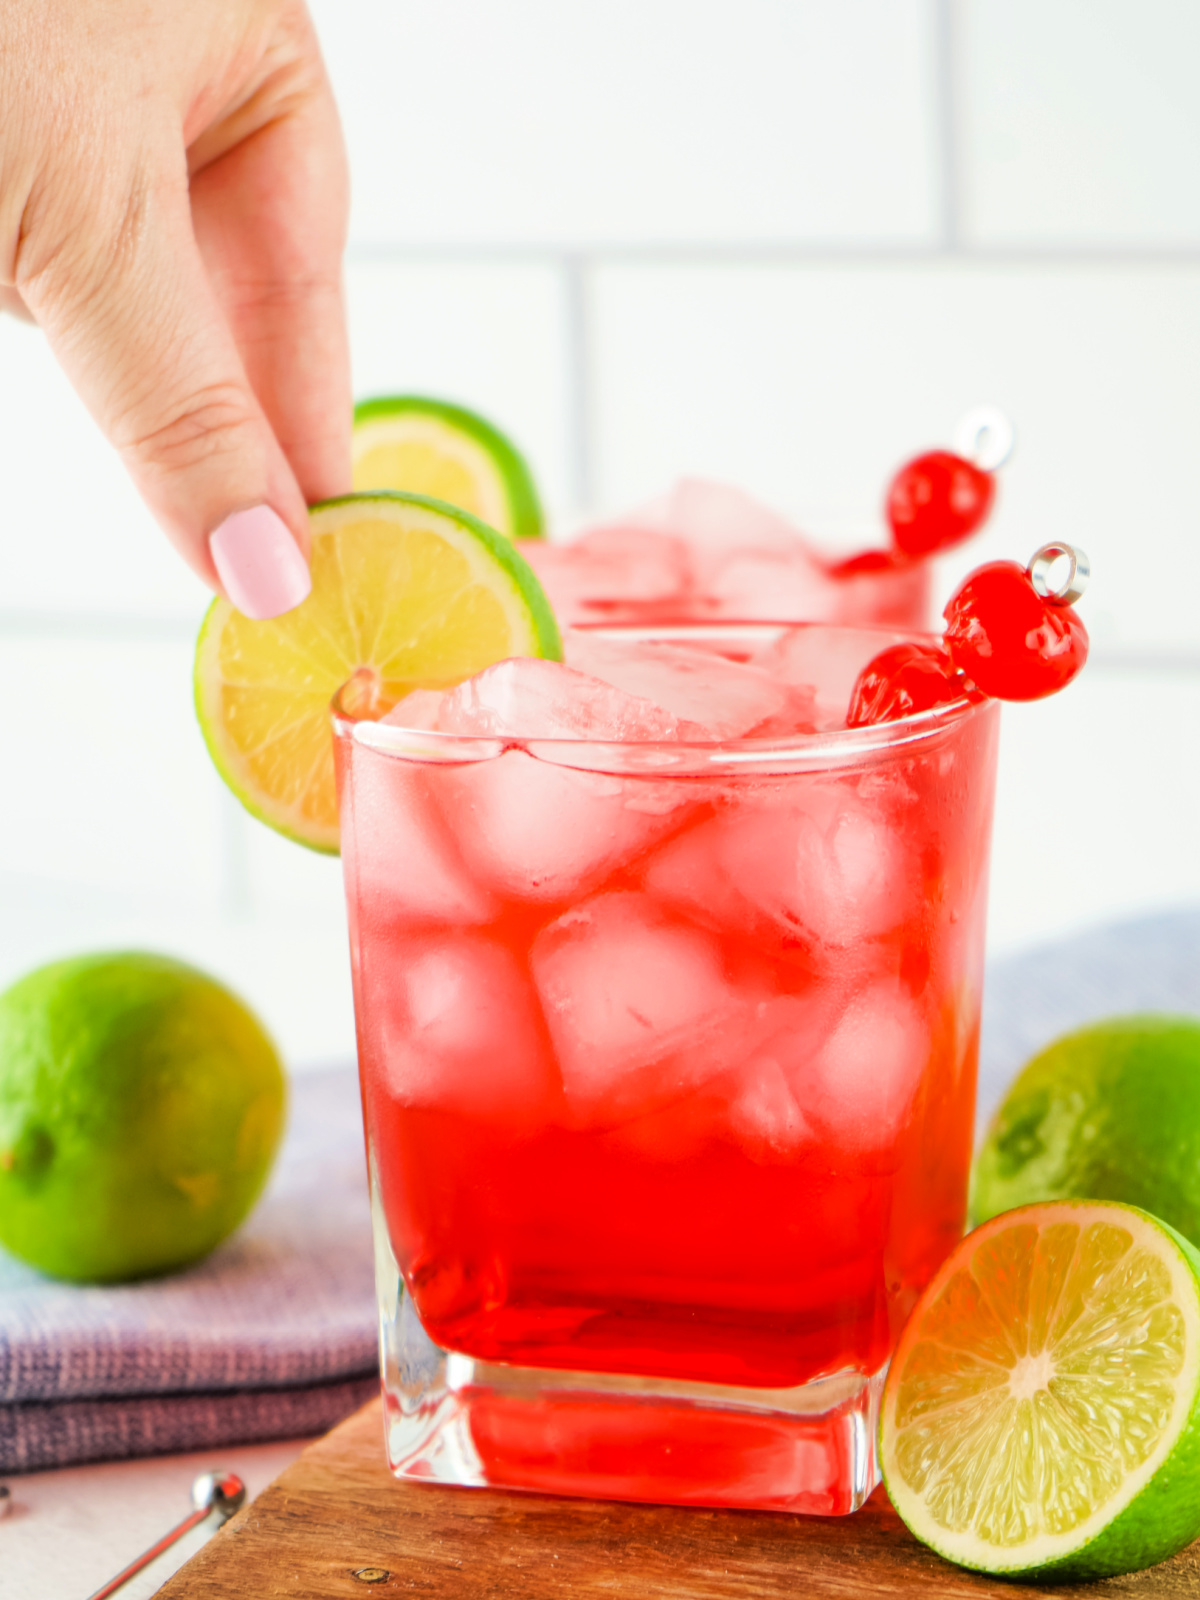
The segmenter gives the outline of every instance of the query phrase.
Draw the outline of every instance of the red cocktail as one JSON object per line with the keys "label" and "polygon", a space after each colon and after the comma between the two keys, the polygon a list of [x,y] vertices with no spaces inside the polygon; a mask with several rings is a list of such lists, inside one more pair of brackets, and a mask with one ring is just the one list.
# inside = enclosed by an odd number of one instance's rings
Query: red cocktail
{"label": "red cocktail", "polygon": [[900,721],[848,730],[846,708],[859,669],[900,635],[870,630],[760,625],[571,635],[566,663],[504,662],[451,692],[413,694],[381,723],[338,717],[338,762],[361,1070],[375,1200],[391,1464],[402,1475],[631,1498],[837,1512],[860,1505],[875,1482],[874,1424],[880,1375],[913,1300],[962,1232],[971,1144],[997,705],[964,699]]}

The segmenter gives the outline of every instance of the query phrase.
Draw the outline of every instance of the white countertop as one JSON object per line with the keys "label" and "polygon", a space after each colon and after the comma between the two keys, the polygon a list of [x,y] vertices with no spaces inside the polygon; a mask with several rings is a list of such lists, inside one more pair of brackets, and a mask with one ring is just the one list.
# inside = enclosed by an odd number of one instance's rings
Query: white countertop
{"label": "white countertop", "polygon": [[[84,1600],[189,1513],[191,1484],[200,1473],[221,1467],[242,1477],[251,1498],[261,1492],[303,1449],[308,1440],[290,1440],[276,1443],[106,1463],[1,1478],[11,1492],[11,1512],[0,1520],[0,1595],[5,1600]],[[174,1545],[120,1591],[121,1600],[146,1600],[200,1548],[216,1527],[212,1519]]]}

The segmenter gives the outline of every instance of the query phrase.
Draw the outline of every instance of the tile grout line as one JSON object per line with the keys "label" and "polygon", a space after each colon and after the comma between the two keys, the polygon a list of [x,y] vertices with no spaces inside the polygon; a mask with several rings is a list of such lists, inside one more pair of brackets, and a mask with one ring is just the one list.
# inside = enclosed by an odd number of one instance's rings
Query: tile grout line
{"label": "tile grout line", "polygon": [[1130,245],[1101,241],[1087,245],[1056,243],[969,244],[960,239],[954,249],[924,242],[884,241],[861,243],[841,241],[751,240],[728,243],[710,240],[573,244],[563,242],[441,241],[397,243],[366,241],[351,245],[346,256],[348,265],[387,264],[404,267],[441,262],[486,268],[519,265],[565,271],[571,262],[586,274],[598,268],[629,266],[669,267],[872,266],[876,267],[958,265],[987,267],[1070,268],[1100,267],[1200,268],[1200,244],[1172,246]]}
{"label": "tile grout line", "polygon": [[572,253],[562,254],[559,265],[563,310],[563,330],[562,367],[565,403],[568,486],[571,503],[577,510],[589,507],[593,504],[595,459],[590,289],[589,265],[585,257]]}
{"label": "tile grout line", "polygon": [[955,255],[961,250],[963,217],[963,178],[962,77],[961,73],[958,0],[931,0],[934,67],[934,114],[936,121],[935,140],[937,154],[940,237],[944,254]]}

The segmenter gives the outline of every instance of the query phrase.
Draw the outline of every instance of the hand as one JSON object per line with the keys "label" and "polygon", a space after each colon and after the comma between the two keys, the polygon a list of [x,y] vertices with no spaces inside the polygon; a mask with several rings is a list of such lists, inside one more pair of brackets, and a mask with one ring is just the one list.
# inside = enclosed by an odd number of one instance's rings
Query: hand
{"label": "hand", "polygon": [[308,592],[306,503],[349,490],[350,384],[341,283],[348,185],[338,117],[311,23],[300,0],[1,0],[0,28],[0,308],[30,313],[172,541],[196,572],[251,616],[273,616],[298,604]]}

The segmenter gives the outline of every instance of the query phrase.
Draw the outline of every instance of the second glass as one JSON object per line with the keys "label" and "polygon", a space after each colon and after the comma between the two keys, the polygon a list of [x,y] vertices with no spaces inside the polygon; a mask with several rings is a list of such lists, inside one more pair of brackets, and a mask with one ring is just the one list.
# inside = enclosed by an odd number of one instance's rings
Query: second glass
{"label": "second glass", "polygon": [[836,1513],[856,1509],[877,1481],[874,1441],[879,1389],[894,1340],[918,1294],[962,1233],[971,1147],[998,706],[964,701],[899,723],[847,731],[844,712],[857,671],[900,634],[821,626],[724,626],[604,632],[640,651],[671,642],[776,671],[791,693],[812,693],[813,733],[710,744],[471,738],[335,717],[360,1062],[374,1201],[389,1459],[400,1476],[611,1497]]}

